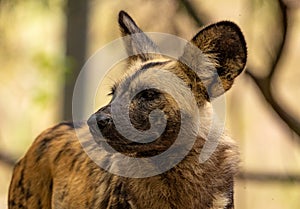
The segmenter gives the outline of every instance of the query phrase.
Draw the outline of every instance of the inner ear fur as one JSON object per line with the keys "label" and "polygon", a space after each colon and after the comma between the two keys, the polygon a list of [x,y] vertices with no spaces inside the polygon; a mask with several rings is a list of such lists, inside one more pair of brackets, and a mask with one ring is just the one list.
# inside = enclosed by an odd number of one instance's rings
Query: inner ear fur
{"label": "inner ear fur", "polygon": [[[197,73],[209,96],[211,98],[217,97],[229,89],[232,85],[234,80],[243,70],[246,64],[247,56],[247,49],[244,37],[239,27],[235,23],[228,21],[223,21],[208,26],[199,31],[190,42],[191,44],[195,45],[208,60],[207,66],[201,66]],[[186,50],[183,55],[190,54]],[[215,72],[209,72],[207,71],[217,71]],[[185,49],[189,51],[189,48]],[[208,69],[202,69],[206,67]]]}

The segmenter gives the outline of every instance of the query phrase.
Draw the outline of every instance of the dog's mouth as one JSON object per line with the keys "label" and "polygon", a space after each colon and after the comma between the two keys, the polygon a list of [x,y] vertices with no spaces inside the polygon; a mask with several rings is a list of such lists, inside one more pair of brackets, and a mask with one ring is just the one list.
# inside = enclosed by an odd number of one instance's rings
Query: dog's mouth
{"label": "dog's mouth", "polygon": [[177,127],[167,121],[166,129],[164,131],[157,139],[148,143],[141,143],[127,139],[119,133],[115,126],[107,108],[110,107],[104,107],[92,115],[87,122],[89,127],[90,132],[97,144],[105,149],[106,146],[103,146],[103,143],[106,143],[112,147],[115,151],[119,152],[128,156],[141,157],[150,157],[155,156],[165,151],[173,144],[177,137],[180,129],[180,125]]}

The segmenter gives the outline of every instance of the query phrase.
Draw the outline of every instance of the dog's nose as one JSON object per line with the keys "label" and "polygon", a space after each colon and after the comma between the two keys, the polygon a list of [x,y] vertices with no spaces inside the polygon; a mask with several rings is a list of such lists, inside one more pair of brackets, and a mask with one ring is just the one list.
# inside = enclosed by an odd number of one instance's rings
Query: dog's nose
{"label": "dog's nose", "polygon": [[110,112],[110,108],[106,108],[108,107],[101,109],[95,113],[89,118],[87,122],[90,127],[95,127],[96,124],[100,130],[101,130],[111,123],[112,122],[112,118]]}
{"label": "dog's nose", "polygon": [[112,120],[111,116],[109,114],[103,113],[98,114],[100,113],[96,114],[96,118],[97,124],[100,130],[107,126]]}

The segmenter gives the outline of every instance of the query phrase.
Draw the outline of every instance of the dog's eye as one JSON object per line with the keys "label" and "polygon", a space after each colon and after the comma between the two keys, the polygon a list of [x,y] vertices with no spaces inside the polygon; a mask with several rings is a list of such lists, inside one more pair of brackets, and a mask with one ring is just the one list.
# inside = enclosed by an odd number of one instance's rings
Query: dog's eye
{"label": "dog's eye", "polygon": [[154,100],[158,98],[160,93],[156,90],[152,89],[150,89],[148,90],[142,91],[141,94],[141,98],[145,100],[150,101]]}

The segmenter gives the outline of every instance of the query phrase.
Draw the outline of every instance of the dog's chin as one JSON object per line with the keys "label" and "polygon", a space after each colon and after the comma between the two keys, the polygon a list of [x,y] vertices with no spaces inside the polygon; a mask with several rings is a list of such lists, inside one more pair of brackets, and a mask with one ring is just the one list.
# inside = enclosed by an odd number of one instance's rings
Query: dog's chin
{"label": "dog's chin", "polygon": [[102,144],[102,142],[107,142],[112,141],[111,137],[109,136],[107,136],[109,132],[108,130],[101,130],[96,126],[89,126],[89,130],[94,139],[98,144]]}
{"label": "dog's chin", "polygon": [[127,153],[125,149],[128,145],[128,143],[125,143],[123,138],[117,134],[116,135],[116,130],[113,130],[112,127],[106,127],[103,129],[101,129],[95,125],[91,125],[90,127],[89,125],[89,130],[95,142],[100,146],[107,151],[111,152],[113,150],[107,148],[108,144],[114,150],[118,152]]}
{"label": "dog's chin", "polygon": [[95,142],[103,149],[109,152],[118,152],[131,157],[150,157],[155,156],[167,150],[173,144],[177,137],[177,132],[172,131],[171,133],[164,133],[154,141],[147,143],[139,143],[128,139],[121,135],[115,127],[113,123],[101,128],[100,128],[95,124],[89,124],[89,128]]}
{"label": "dog's chin", "polygon": [[101,130],[98,127],[90,126],[89,127],[90,132],[93,137],[94,141],[103,149],[108,152],[113,153],[118,152],[131,157],[151,157],[161,153],[162,152],[166,150],[169,146],[163,147],[158,144],[160,143],[154,143],[156,144],[150,143],[139,143],[127,140],[120,135],[119,135],[117,131],[109,128],[110,127],[107,127]]}

